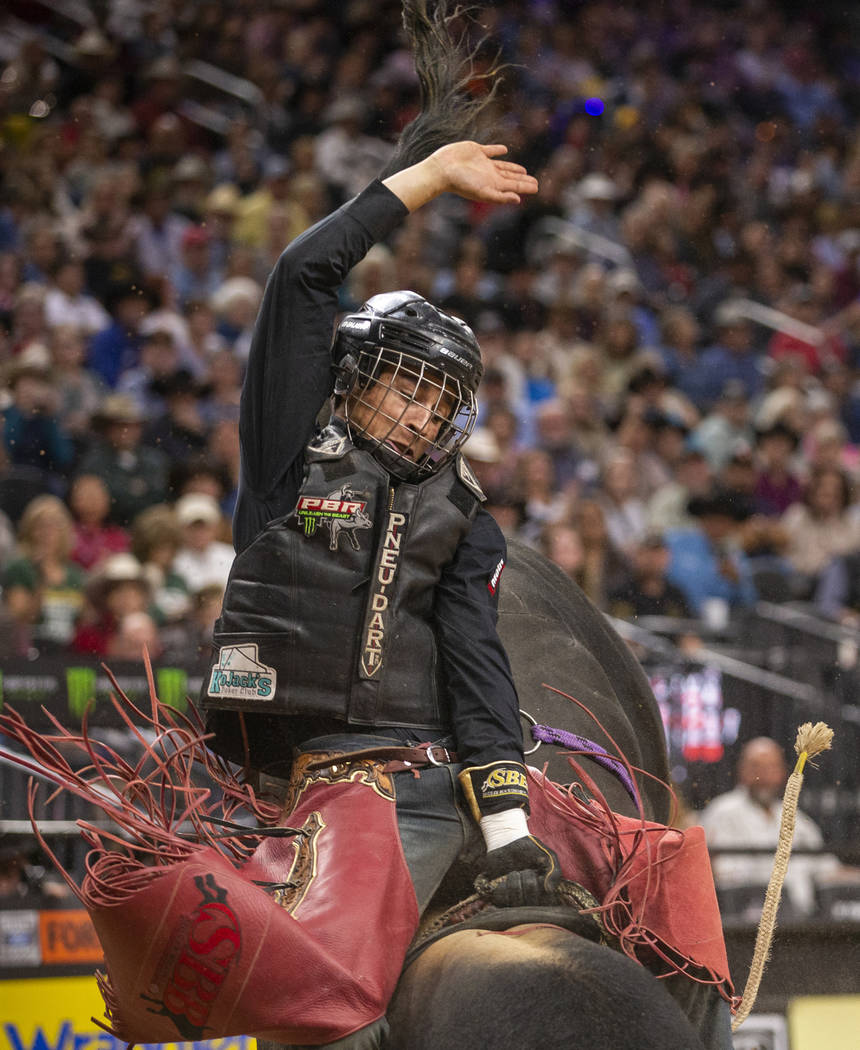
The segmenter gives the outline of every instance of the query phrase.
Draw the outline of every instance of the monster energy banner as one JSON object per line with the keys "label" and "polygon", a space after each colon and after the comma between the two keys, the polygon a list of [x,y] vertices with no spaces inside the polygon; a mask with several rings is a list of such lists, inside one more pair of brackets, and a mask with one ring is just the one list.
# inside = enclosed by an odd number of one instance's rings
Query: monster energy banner
{"label": "monster energy banner", "polygon": [[[0,666],[0,709],[7,706],[15,709],[34,727],[49,724],[43,708],[55,716],[65,725],[79,724],[84,713],[89,708],[89,724],[99,726],[119,726],[123,724],[110,699],[117,690],[100,664],[83,660],[44,655],[36,661],[6,660]],[[198,668],[164,667],[156,665],[153,670],[156,692],[162,702],[181,710],[186,709],[189,696],[197,697],[203,678]],[[110,669],[120,688],[128,697],[145,710],[149,708],[149,686],[142,663],[111,661]]]}

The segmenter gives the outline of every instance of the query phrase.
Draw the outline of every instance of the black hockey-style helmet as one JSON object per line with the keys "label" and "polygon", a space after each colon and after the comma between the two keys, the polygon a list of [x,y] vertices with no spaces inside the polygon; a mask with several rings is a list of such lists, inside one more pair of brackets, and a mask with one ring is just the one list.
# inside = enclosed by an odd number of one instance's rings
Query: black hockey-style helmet
{"label": "black hockey-style helmet", "polygon": [[[373,296],[358,311],[343,318],[336,332],[333,353],[337,375],[335,394],[343,398],[343,411],[353,441],[370,449],[390,473],[401,480],[417,481],[438,471],[456,452],[471,433],[476,420],[476,393],[483,370],[479,345],[471,329],[463,321],[438,309],[414,291],[400,291]],[[427,439],[419,455],[404,453],[411,427],[409,405],[418,402],[427,410],[428,419],[419,432]],[[368,400],[368,391],[379,384],[397,391],[399,397],[383,401],[382,408]],[[396,401],[405,407],[393,414],[390,405]]]}

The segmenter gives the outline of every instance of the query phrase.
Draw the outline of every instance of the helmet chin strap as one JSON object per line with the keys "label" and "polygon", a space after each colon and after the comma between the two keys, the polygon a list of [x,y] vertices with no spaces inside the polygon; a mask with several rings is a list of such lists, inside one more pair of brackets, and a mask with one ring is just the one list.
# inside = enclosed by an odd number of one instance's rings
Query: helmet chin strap
{"label": "helmet chin strap", "polygon": [[359,373],[358,362],[352,354],[346,354],[334,368],[335,376],[333,395],[339,398],[345,398],[355,387]]}
{"label": "helmet chin strap", "polygon": [[385,445],[374,442],[374,446],[368,450],[382,467],[399,480],[407,482],[419,479],[420,475],[419,470],[420,464],[414,463],[409,459]]}
{"label": "helmet chin strap", "polygon": [[350,438],[355,446],[371,454],[376,461],[391,475],[399,481],[414,482],[420,480],[423,475],[421,468],[423,460],[416,463],[378,440],[370,437],[364,431],[356,432],[351,425],[347,413],[345,420]]}

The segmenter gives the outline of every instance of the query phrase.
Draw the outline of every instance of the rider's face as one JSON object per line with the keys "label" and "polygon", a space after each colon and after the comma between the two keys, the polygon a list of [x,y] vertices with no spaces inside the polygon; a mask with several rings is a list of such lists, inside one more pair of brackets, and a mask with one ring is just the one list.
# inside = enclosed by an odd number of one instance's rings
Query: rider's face
{"label": "rider's face", "polygon": [[427,454],[453,411],[455,398],[444,389],[444,378],[437,373],[428,370],[422,378],[410,371],[385,366],[373,382],[349,397],[349,418],[358,430],[416,464]]}

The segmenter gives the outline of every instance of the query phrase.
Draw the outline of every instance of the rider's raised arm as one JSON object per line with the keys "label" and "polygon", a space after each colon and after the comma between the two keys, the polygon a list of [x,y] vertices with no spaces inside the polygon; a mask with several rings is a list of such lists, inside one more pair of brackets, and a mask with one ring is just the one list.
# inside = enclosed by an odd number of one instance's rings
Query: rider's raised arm
{"label": "rider's raised arm", "polygon": [[377,181],[361,194],[310,228],[285,249],[269,278],[256,322],[242,394],[240,427],[243,485],[259,500],[275,499],[284,475],[292,469],[301,470],[302,453],[311,434],[317,415],[332,387],[330,347],[337,308],[337,290],[350,270],[375,242],[387,236],[408,213],[400,199]]}

